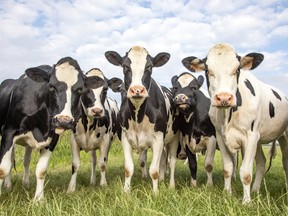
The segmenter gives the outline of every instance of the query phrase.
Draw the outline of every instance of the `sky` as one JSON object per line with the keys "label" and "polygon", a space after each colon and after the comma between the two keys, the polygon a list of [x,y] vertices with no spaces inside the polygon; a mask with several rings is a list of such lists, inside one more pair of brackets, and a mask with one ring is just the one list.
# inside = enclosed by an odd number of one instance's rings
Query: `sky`
{"label": "sky", "polygon": [[[153,69],[152,77],[163,86],[171,87],[171,78],[188,70],[181,63],[182,59],[189,56],[205,57],[211,47],[218,43],[229,43],[236,49],[239,55],[243,56],[251,52],[256,52],[264,54],[264,61],[255,69],[251,71],[257,78],[266,83],[276,87],[288,95],[288,0],[207,0],[203,1],[199,0],[150,0],[129,0],[48,0],[0,0],[0,82],[9,78],[17,78],[24,73],[25,69],[44,64],[53,65],[62,57],[70,56],[77,60],[84,73],[92,68],[100,68],[108,79],[115,77],[123,78],[122,68],[110,64],[106,59],[104,53],[109,50],[117,51],[122,57],[133,46],[137,45],[145,47],[151,56],[155,56],[160,52],[167,52],[171,55],[170,59],[164,66]],[[114,94],[110,89],[110,95],[118,100],[120,96]],[[202,72],[196,76],[205,74]]]}

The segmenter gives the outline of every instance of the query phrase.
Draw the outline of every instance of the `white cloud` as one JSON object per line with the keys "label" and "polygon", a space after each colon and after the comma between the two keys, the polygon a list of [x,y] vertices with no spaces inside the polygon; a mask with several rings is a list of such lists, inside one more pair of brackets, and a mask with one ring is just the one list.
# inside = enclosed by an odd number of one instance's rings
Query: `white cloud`
{"label": "white cloud", "polygon": [[[264,52],[265,60],[259,68],[255,71],[255,75],[261,79],[265,79],[269,83],[284,83],[285,72],[287,67],[288,43],[277,44],[287,38],[288,12],[283,1],[266,0],[262,1],[251,0],[235,1],[213,0],[205,1],[147,0],[143,1],[137,0],[131,1],[123,0],[95,1],[91,0],[59,1],[41,1],[37,0],[21,1],[2,0],[0,7],[0,44],[2,52],[0,52],[0,81],[7,78],[15,78],[20,76],[26,68],[42,64],[55,64],[61,57],[68,56],[76,58],[84,72],[93,67],[100,67],[109,79],[114,76],[123,77],[121,69],[110,64],[105,58],[104,53],[108,50],[115,50],[122,56],[134,45],[143,45],[153,57],[160,52],[165,51],[171,54],[169,62],[161,68],[155,68],[153,77],[162,84],[169,87],[171,77],[187,70],[181,65],[181,60],[185,57],[192,55],[204,58],[209,48],[216,43],[223,42],[231,43],[240,53],[257,52]],[[280,87],[288,95],[288,87],[284,84]]]}

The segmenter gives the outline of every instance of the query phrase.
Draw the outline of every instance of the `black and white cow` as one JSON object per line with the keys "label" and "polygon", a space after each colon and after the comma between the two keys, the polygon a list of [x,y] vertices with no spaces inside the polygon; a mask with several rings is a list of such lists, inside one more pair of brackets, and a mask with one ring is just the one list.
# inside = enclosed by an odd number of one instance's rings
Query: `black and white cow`
{"label": "black and white cow", "polygon": [[286,130],[288,123],[288,101],[284,94],[275,88],[260,81],[254,76],[246,70],[251,70],[257,67],[265,57],[259,53],[250,53],[243,57],[239,56],[236,52],[234,48],[227,44],[218,44],[211,48],[206,58],[201,60],[195,57],[188,57],[182,60],[185,67],[194,72],[205,71],[206,75],[209,93],[211,97],[211,105],[209,115],[216,130],[217,141],[223,158],[225,189],[231,193],[231,176],[233,172],[233,163],[230,156],[235,154],[237,150],[242,148],[244,151],[244,155],[240,169],[240,176],[243,186],[243,203],[250,202],[250,187],[252,180],[253,163],[254,157],[256,160],[256,175],[252,190],[259,190],[262,178],[265,171],[265,157],[261,148],[261,144],[270,142],[278,139],[281,147],[283,165],[286,175],[286,182],[288,182],[288,147]]}
{"label": "black and white cow", "polygon": [[172,89],[174,103],[179,112],[178,119],[179,117],[180,141],[182,145],[184,145],[188,159],[190,172],[191,172],[191,186],[196,186],[197,184],[196,178],[197,166],[196,153],[207,150],[205,158],[205,170],[207,174],[207,185],[213,185],[212,175],[213,165],[216,148],[216,140],[215,129],[208,114],[210,106],[210,99],[205,96],[201,90],[199,90],[202,85],[204,80],[203,76],[199,76],[198,79],[189,73],[185,72],[178,76],[176,75],[171,79],[173,90]]}
{"label": "black and white cow", "polygon": [[[68,192],[75,192],[77,174],[80,166],[80,149],[91,153],[92,168],[91,177],[91,184],[96,185],[96,176],[95,172],[96,160],[96,151],[98,148],[100,152],[99,156],[98,165],[101,174],[100,185],[103,186],[107,185],[105,173],[108,157],[108,153],[111,145],[116,135],[119,125],[117,121],[117,115],[119,111],[116,101],[107,96],[107,92],[110,80],[107,80],[104,76],[101,70],[94,68],[86,73],[86,84],[87,90],[81,97],[81,104],[79,104],[78,109],[81,110],[78,122],[76,126],[76,130],[71,134],[71,147],[73,159],[72,160],[72,176],[68,188]],[[118,86],[123,82],[118,78]],[[113,77],[114,84],[117,82]]]}
{"label": "black and white cow", "polygon": [[162,175],[159,171],[160,162],[162,153],[164,146],[169,147],[170,161],[170,187],[175,187],[174,175],[176,159],[176,154],[179,138],[178,124],[174,121],[175,117],[175,110],[173,107],[172,95],[169,89],[159,86],[151,76],[153,67],[159,67],[163,65],[169,60],[170,56],[168,53],[160,53],[153,57],[149,55],[146,49],[138,46],[133,46],[123,58],[116,51],[107,51],[105,55],[108,61],[114,65],[123,67],[125,93],[122,94],[122,101],[119,116],[120,124],[122,128],[120,136],[124,152],[125,162],[125,180],[124,191],[129,191],[132,176],[134,172],[134,165],[132,155],[132,149],[135,149],[141,153],[149,148],[152,148],[153,153],[149,171],[150,176],[152,180],[154,193],[158,191],[158,178]]}
{"label": "black and white cow", "polygon": [[0,187],[1,189],[5,177],[10,173],[12,165],[11,158],[15,143],[37,149],[41,149],[40,153],[40,157],[37,164],[36,171],[37,185],[34,200],[36,201],[44,198],[44,194],[43,190],[45,177],[49,160],[58,140],[59,136],[64,130],[69,129],[74,130],[77,120],[74,116],[78,116],[77,107],[80,101],[80,97],[85,87],[85,77],[76,61],[70,57],[66,57],[59,60],[49,72],[41,66],[27,69],[25,72],[27,76],[23,76],[18,80],[14,87],[10,97],[9,107],[5,122],[2,128],[2,137],[0,151]]}

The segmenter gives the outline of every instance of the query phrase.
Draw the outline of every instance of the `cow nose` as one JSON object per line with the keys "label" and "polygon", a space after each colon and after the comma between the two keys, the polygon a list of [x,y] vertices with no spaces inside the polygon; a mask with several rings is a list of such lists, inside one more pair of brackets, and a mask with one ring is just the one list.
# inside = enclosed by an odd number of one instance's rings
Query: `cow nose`
{"label": "cow nose", "polygon": [[174,101],[176,104],[185,103],[188,99],[188,97],[184,94],[178,94],[174,99]]}
{"label": "cow nose", "polygon": [[91,111],[93,116],[102,116],[103,114],[103,109],[101,108],[92,108]]}
{"label": "cow nose", "polygon": [[145,93],[145,87],[143,86],[133,86],[129,88],[129,94],[134,98],[140,98],[144,97]]}
{"label": "cow nose", "polygon": [[222,93],[216,94],[214,99],[215,101],[216,106],[221,107],[229,107],[233,106],[234,99],[233,95],[229,93],[224,92]]}
{"label": "cow nose", "polygon": [[69,129],[73,129],[73,125],[74,125],[73,123],[74,121],[71,117],[62,115],[60,116],[56,116],[53,120],[53,122],[56,128],[59,127],[57,128]]}

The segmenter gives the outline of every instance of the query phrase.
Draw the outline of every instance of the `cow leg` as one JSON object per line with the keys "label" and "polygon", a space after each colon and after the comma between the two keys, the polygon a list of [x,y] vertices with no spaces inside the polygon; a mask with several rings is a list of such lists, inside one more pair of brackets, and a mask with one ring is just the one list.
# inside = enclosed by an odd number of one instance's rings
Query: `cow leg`
{"label": "cow leg", "polygon": [[23,185],[28,188],[29,188],[30,184],[29,177],[29,169],[31,158],[32,152],[32,148],[29,146],[25,146],[24,159],[23,157],[24,170],[24,174],[22,180]]}
{"label": "cow leg", "polygon": [[256,173],[254,182],[252,188],[252,192],[259,192],[263,176],[265,172],[265,168],[266,160],[261,144],[259,144],[258,143],[255,157],[256,163]]}
{"label": "cow leg", "polygon": [[210,138],[208,143],[207,144],[207,149],[205,159],[205,169],[207,176],[207,181],[206,185],[209,186],[213,186],[213,180],[212,176],[214,160],[216,149],[216,139],[214,136]]}
{"label": "cow leg", "polygon": [[168,159],[168,155],[167,150],[170,148],[167,148],[167,145],[165,149],[164,147],[161,155],[160,163],[159,172],[159,181],[164,181],[165,177],[165,174],[167,170]]}
{"label": "cow leg", "polygon": [[[5,178],[4,182],[4,186],[7,190],[11,190],[12,186],[11,171],[10,169],[10,171]],[[13,148],[11,160],[12,168],[11,166],[11,170],[14,165],[15,168],[15,145]]]}
{"label": "cow leg", "polygon": [[228,192],[228,193],[232,193],[231,186],[231,181],[234,169],[234,165],[233,160],[231,155],[226,148],[224,140],[222,138],[222,134],[216,130],[216,136],[218,145],[221,153],[223,166],[224,172],[224,190]]}
{"label": "cow leg", "polygon": [[188,159],[189,168],[191,176],[191,181],[190,183],[191,187],[196,187],[197,185],[197,159],[196,154],[192,153],[190,149],[189,149],[187,145],[185,149],[186,150],[186,154]]}
{"label": "cow leg", "polygon": [[132,149],[130,143],[129,143],[125,133],[122,130],[122,135],[121,140],[124,154],[125,166],[125,179],[124,188],[124,192],[129,192],[130,190],[131,185],[131,181],[134,171],[134,164],[133,160]]}
{"label": "cow leg", "polygon": [[111,137],[107,134],[106,134],[103,142],[100,148],[100,154],[98,164],[101,176],[100,183],[101,186],[105,186],[107,185],[106,176],[106,170],[108,158],[108,154],[110,149],[111,143]]}
{"label": "cow leg", "polygon": [[170,144],[169,152],[170,158],[170,164],[169,162],[170,168],[170,184],[169,182],[170,188],[175,188],[175,170],[177,158],[177,150],[179,143],[179,139],[177,137],[179,136],[175,136],[175,137]]}
{"label": "cow leg", "polygon": [[97,161],[96,150],[92,150],[90,151],[91,165],[91,171],[90,184],[94,186],[96,185],[96,161]]}
{"label": "cow leg", "polygon": [[250,202],[251,201],[250,192],[250,188],[252,180],[253,174],[253,163],[255,158],[257,147],[257,143],[259,139],[260,134],[248,132],[247,142],[244,146],[245,148],[245,152],[241,167],[240,168],[240,177],[243,187],[243,198],[242,203],[245,204]]}
{"label": "cow leg", "polygon": [[148,174],[147,173],[147,153],[148,149],[144,149],[146,150],[141,151],[139,154],[138,162],[140,167],[141,167],[142,171],[142,178],[147,178]]}
{"label": "cow leg", "polygon": [[158,191],[158,187],[159,169],[160,163],[162,151],[163,151],[163,144],[164,146],[163,139],[163,134],[161,133],[157,133],[159,134],[155,134],[155,140],[153,144],[152,142],[152,150],[153,152],[151,164],[149,169],[149,173],[152,180],[153,189],[154,193],[157,193]]}
{"label": "cow leg", "polygon": [[80,148],[77,143],[75,139],[74,134],[71,135],[71,140],[70,145],[72,153],[72,174],[70,182],[68,186],[67,193],[71,193],[75,191],[76,185],[77,176],[80,166]]}
{"label": "cow leg", "polygon": [[9,175],[11,171],[12,165],[12,160],[14,148],[13,137],[13,133],[11,132],[6,132],[8,133],[3,133],[0,149],[0,194],[1,196],[3,182],[7,175]]}
{"label": "cow leg", "polygon": [[288,185],[288,147],[287,128],[286,131],[278,140],[278,142],[279,142],[282,154],[282,162],[286,177],[286,185]]}
{"label": "cow leg", "polygon": [[44,183],[46,175],[47,169],[51,155],[52,155],[52,151],[48,150],[50,149],[41,149],[40,156],[36,166],[36,175],[37,183],[36,190],[34,198],[34,202],[37,201],[43,200],[44,198]]}

